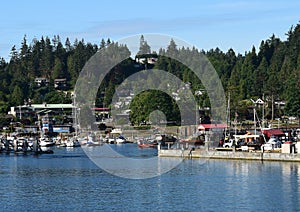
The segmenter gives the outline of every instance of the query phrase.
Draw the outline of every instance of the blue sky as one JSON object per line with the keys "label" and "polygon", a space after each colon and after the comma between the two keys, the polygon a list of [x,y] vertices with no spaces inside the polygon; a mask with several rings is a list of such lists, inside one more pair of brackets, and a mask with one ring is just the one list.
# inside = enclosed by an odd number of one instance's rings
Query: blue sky
{"label": "blue sky", "polygon": [[40,39],[43,35],[51,38],[55,35],[60,35],[62,41],[69,37],[72,43],[75,38],[83,39],[88,42],[100,44],[101,38],[116,40],[135,34],[162,33],[182,39],[202,49],[207,50],[217,47],[224,51],[233,48],[236,52],[243,53],[250,50],[253,45],[258,47],[261,41],[270,37],[273,33],[285,41],[285,35],[292,25],[298,24],[300,19],[300,1],[293,0],[282,1],[256,0],[234,1],[230,0],[204,1],[195,0],[187,1],[139,1],[109,1],[91,0],[81,1],[75,0],[69,1],[65,0],[39,1],[30,0],[24,1],[10,1],[6,0],[1,2],[0,25],[0,56],[8,60],[10,51],[14,44],[18,49],[25,34],[29,44],[33,38]]}

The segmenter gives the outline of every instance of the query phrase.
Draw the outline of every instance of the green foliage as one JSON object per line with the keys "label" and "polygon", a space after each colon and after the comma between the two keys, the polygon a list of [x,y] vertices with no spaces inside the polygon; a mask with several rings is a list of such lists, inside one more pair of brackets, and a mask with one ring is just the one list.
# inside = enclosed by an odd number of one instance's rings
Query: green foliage
{"label": "green foliage", "polygon": [[169,121],[180,122],[180,115],[179,110],[175,101],[168,95],[167,94],[157,90],[148,90],[150,91],[145,91],[136,96],[135,97],[132,102],[130,106],[131,111],[130,116],[130,120],[132,123],[139,124],[146,122],[149,122],[150,114],[154,111],[160,111],[165,115],[166,119],[167,120],[160,120],[163,121]]}
{"label": "green foliage", "polygon": [[300,117],[300,81],[297,81],[295,78],[290,80],[287,90],[288,90],[287,101],[286,105],[285,110],[288,115],[296,116]]}
{"label": "green foliage", "polygon": [[[195,47],[191,49],[183,47],[179,48],[173,39],[166,49],[160,49],[158,54],[151,52],[151,48],[142,35],[140,41],[139,55],[156,56],[158,59],[153,68],[166,71],[176,76],[186,83],[190,84],[193,93],[205,89],[202,83],[189,68],[177,61],[162,55],[176,56],[192,63],[199,60],[201,54],[205,55],[214,67],[220,78],[226,92],[230,92],[231,100],[230,104],[239,114],[246,113],[247,104],[243,100],[265,95],[266,99],[271,99],[272,95],[275,100],[281,100],[286,101],[285,115],[299,115],[300,102],[299,98],[300,94],[300,23],[287,32],[287,41],[282,41],[273,35],[261,43],[257,51],[254,47],[243,55],[235,53],[233,49],[223,52],[218,48],[207,51],[199,51]],[[0,112],[4,112],[11,106],[23,104],[25,100],[30,98],[33,103],[61,103],[70,102],[70,98],[63,93],[55,91],[53,87],[53,80],[57,78],[66,78],[70,89],[74,89],[75,84],[81,70],[87,61],[100,49],[112,54],[116,52],[128,58],[113,68],[107,75],[99,88],[95,106],[109,106],[116,89],[127,77],[144,69],[143,65],[139,66],[130,58],[131,54],[126,46],[107,40],[102,39],[98,46],[76,39],[72,45],[68,37],[63,45],[58,34],[52,40],[47,37],[28,42],[25,35],[22,41],[20,50],[13,46],[10,55],[10,61],[6,62],[3,58],[0,58]],[[131,117],[136,123],[147,120],[151,109],[163,108],[167,118],[174,117],[175,122],[179,120],[174,102],[171,98],[162,93],[150,91],[141,94],[132,103],[133,112]],[[206,94],[195,97],[200,106],[209,106],[209,98]],[[33,80],[38,77],[50,79],[50,85],[38,87]],[[151,101],[146,99],[151,97]],[[168,102],[168,106],[164,106]]]}
{"label": "green foliage", "polygon": [[[7,64],[4,59],[0,57],[0,111],[5,110],[11,106],[23,104],[25,99],[31,99],[33,103],[39,103],[51,101],[47,103],[57,103],[70,102],[70,98],[66,98],[60,93],[54,91],[53,82],[55,78],[66,78],[71,89],[73,89],[79,73],[88,59],[98,51],[98,47],[89,43],[85,44],[83,40],[79,41],[75,41],[74,45],[71,44],[69,39],[67,38],[64,47],[60,40],[60,38],[57,34],[53,39],[43,37],[39,40],[33,39],[29,45],[25,35],[21,43],[21,47],[18,51],[15,46],[12,47],[10,56],[11,58]],[[37,86],[34,80],[39,77],[46,78],[51,82],[48,86],[45,85]]]}
{"label": "green foliage", "polygon": [[150,54],[151,52],[151,48],[145,40],[143,35],[141,35],[140,40],[140,45],[139,50],[137,54],[137,55],[141,55]]}
{"label": "green foliage", "polygon": [[49,92],[46,94],[44,99],[45,101],[46,102],[50,104],[68,104],[72,103],[72,101],[70,93],[59,92],[54,90],[50,92]]}
{"label": "green foliage", "polygon": [[21,89],[17,84],[14,88],[13,92],[11,96],[11,100],[14,105],[19,106],[17,105],[22,105],[24,100],[24,97],[22,89]]}

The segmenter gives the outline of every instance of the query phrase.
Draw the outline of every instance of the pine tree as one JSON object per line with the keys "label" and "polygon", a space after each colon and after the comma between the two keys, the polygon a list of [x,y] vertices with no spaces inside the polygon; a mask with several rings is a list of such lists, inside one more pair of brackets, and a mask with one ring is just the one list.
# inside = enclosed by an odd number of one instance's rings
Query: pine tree
{"label": "pine tree", "polygon": [[100,49],[101,49],[105,48],[106,44],[104,39],[102,37],[100,45]]}
{"label": "pine tree", "polygon": [[22,105],[24,100],[24,95],[22,89],[17,85],[16,85],[13,90],[12,94],[11,95],[11,100],[12,104],[17,106],[18,105]]}
{"label": "pine tree", "polygon": [[73,49],[72,48],[71,43],[68,37],[67,36],[65,43],[66,51],[69,52]]}
{"label": "pine tree", "polygon": [[140,45],[139,50],[137,54],[138,55],[146,55],[151,53],[151,48],[145,40],[143,35],[141,35],[140,40]]}

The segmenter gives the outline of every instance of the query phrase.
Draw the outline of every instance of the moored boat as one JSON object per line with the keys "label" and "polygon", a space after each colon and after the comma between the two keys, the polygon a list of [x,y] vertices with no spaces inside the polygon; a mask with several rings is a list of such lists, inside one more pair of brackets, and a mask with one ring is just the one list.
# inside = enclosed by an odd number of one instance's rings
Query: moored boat
{"label": "moored boat", "polygon": [[158,143],[157,142],[156,140],[152,140],[142,139],[137,142],[139,148],[157,148]]}
{"label": "moored boat", "polygon": [[56,145],[55,144],[55,142],[51,139],[48,137],[41,137],[40,140],[40,144],[38,144],[42,147],[48,147]]}
{"label": "moored boat", "polygon": [[125,137],[124,137],[121,135],[115,139],[116,144],[122,144],[126,143],[126,141]]}

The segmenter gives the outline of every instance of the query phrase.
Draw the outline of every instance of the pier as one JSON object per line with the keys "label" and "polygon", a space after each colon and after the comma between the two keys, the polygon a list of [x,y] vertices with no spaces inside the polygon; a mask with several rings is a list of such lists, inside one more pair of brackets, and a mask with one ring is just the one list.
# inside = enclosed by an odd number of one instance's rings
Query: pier
{"label": "pier", "polygon": [[206,150],[208,149],[187,149],[183,150],[179,149],[158,149],[158,157],[172,157],[195,158],[214,159],[233,160],[248,160],[271,161],[277,161],[296,162],[300,162],[300,153],[287,153],[267,151],[268,152],[258,151],[249,152],[247,151],[237,151],[231,150],[227,148],[226,151],[219,151],[216,149]]}

